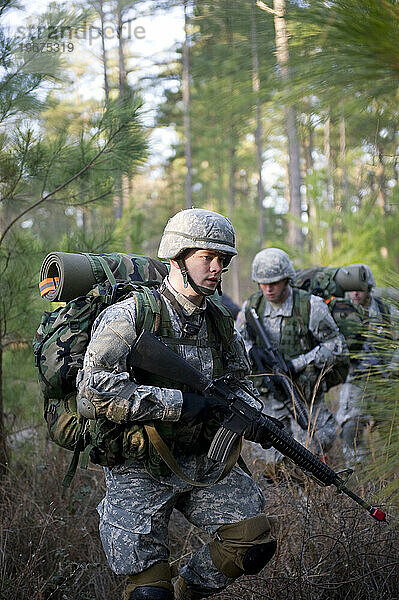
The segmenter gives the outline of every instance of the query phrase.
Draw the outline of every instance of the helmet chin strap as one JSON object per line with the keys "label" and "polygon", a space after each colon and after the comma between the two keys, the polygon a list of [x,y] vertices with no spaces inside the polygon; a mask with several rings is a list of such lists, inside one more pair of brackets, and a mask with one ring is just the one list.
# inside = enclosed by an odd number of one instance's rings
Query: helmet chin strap
{"label": "helmet chin strap", "polygon": [[[189,274],[186,267],[183,259],[176,259],[176,261],[179,266],[182,276],[183,280],[184,288],[187,288],[189,284],[191,287],[197,294],[205,296],[210,296],[214,294],[215,290],[201,286],[197,285]],[[221,284],[221,279],[218,284],[216,289],[219,295],[222,295]],[[224,273],[227,269],[223,269]]]}

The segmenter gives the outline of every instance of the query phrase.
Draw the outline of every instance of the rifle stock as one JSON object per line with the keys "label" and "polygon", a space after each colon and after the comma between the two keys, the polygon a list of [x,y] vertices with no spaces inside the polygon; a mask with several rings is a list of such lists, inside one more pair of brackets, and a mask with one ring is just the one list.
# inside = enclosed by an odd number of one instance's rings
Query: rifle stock
{"label": "rifle stock", "polygon": [[[258,402],[257,398],[231,376],[213,380],[209,379],[179,355],[170,349],[152,333],[143,330],[133,346],[129,359],[131,367],[164,377],[165,376],[204,394],[216,397],[226,403],[231,413],[217,433],[209,449],[208,457],[224,463],[231,447],[238,436],[242,436],[247,426],[255,421],[264,428],[267,438],[266,442],[270,443],[282,454],[291,460],[307,474],[315,478],[320,485],[328,486],[334,485],[340,493],[344,493],[365,509],[378,521],[386,521],[386,516],[383,511],[369,504],[346,487],[346,481],[336,472],[293,438],[290,434],[282,429],[275,420],[261,413],[261,409],[253,407],[254,400]],[[247,401],[232,391],[232,382],[247,394]]]}

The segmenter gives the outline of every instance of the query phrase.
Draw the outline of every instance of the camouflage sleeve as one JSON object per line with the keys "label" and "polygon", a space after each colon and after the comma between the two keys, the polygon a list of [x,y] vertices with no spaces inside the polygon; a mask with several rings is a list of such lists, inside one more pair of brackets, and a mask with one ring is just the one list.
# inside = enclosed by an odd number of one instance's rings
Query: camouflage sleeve
{"label": "camouflage sleeve", "polygon": [[308,365],[312,364],[319,368],[331,365],[346,359],[348,349],[344,337],[340,332],[324,301],[319,297],[310,295],[310,306],[309,329],[317,343],[313,349],[305,354],[300,355],[292,360],[294,370],[298,372],[303,369]]}
{"label": "camouflage sleeve", "polygon": [[[239,332],[235,329],[234,335],[229,346],[229,350],[226,357],[227,365],[227,373],[232,374],[249,393],[257,397],[258,396],[258,392],[253,383],[247,376],[250,375],[251,369],[250,361],[247,353],[243,339]],[[259,408],[258,403],[237,386],[236,388],[233,384],[232,388],[237,394],[248,403],[256,408]]]}
{"label": "camouflage sleeve", "polygon": [[397,308],[391,304],[390,305],[390,319],[392,330],[392,336],[394,340],[398,340],[399,338],[399,312],[398,308]]}
{"label": "camouflage sleeve", "polygon": [[399,370],[399,347],[397,343],[399,339],[399,310],[394,306],[390,303],[389,308],[390,314],[391,332],[394,343],[393,345],[394,347],[389,363],[387,367],[387,372],[396,377],[398,376]]}
{"label": "camouflage sleeve", "polygon": [[312,360],[316,367],[321,368],[324,366],[329,366],[341,360],[342,358],[347,356],[348,350],[344,337],[340,332],[326,304],[321,298],[311,295],[310,300],[310,313],[309,328],[311,332],[318,344],[315,349],[310,352],[314,352]]}
{"label": "camouflage sleeve", "polygon": [[245,314],[246,309],[248,302],[248,300],[243,303],[243,304],[241,309],[237,316],[236,322],[235,326],[242,339],[245,346],[246,351],[249,352],[254,343],[248,331]]}
{"label": "camouflage sleeve", "polygon": [[157,419],[168,421],[176,421],[180,417],[182,402],[182,394],[179,390],[140,385],[130,379],[127,364],[127,359],[131,348],[136,338],[136,312],[134,300],[130,299],[111,306],[103,311],[93,325],[92,336],[85,355],[83,367],[77,376],[78,398],[85,397],[93,403],[97,416],[104,416],[113,422],[142,421]]}

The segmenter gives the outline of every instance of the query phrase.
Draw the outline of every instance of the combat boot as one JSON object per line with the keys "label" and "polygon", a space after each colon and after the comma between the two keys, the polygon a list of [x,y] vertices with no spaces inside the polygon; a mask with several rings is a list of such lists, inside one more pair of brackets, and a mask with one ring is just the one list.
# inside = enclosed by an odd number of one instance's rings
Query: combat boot
{"label": "combat boot", "polygon": [[173,600],[173,593],[167,589],[155,586],[140,586],[135,588],[129,596],[129,600]]}
{"label": "combat boot", "polygon": [[194,592],[187,587],[183,578],[179,576],[177,580],[175,581],[174,586],[174,596],[175,600],[199,600],[204,597],[200,594]]}

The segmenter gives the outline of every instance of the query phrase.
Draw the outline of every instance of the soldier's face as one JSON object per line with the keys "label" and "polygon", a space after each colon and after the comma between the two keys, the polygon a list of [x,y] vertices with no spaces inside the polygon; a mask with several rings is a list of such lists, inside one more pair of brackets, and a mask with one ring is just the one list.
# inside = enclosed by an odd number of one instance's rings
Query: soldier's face
{"label": "soldier's face", "polygon": [[287,298],[289,291],[287,283],[288,282],[289,281],[286,279],[272,283],[263,284],[259,284],[260,289],[267,300],[276,304],[280,304]]}
{"label": "soldier's face", "polygon": [[363,306],[366,305],[369,299],[369,292],[367,291],[350,291],[349,294],[351,300],[354,304]]}
{"label": "soldier's face", "polygon": [[225,255],[216,251],[196,249],[198,250],[191,250],[185,258],[185,264],[189,274],[195,283],[199,286],[205,287],[212,290],[216,290],[216,288],[221,279]]}

